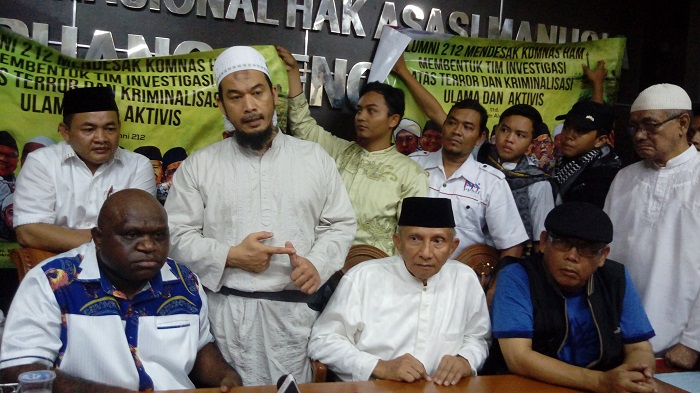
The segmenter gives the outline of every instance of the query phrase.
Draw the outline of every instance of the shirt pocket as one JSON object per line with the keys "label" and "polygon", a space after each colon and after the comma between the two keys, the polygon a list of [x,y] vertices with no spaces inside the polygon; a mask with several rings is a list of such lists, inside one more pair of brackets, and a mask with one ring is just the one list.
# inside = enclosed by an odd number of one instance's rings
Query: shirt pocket
{"label": "shirt pocket", "polygon": [[[139,355],[144,365],[158,365],[167,370],[184,370],[188,373],[192,366],[198,350],[199,326],[199,316],[195,313],[163,316],[143,317],[139,318],[139,330],[138,343]],[[162,350],[167,347],[167,351]]]}

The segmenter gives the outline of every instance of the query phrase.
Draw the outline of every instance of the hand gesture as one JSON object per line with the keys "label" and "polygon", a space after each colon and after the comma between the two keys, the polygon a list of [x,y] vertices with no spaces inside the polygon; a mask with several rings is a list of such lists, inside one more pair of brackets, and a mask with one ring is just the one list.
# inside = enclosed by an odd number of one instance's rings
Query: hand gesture
{"label": "hand gesture", "polygon": [[464,358],[460,356],[444,355],[441,360],[436,371],[432,376],[432,380],[437,384],[442,385],[454,385],[458,383],[462,377],[471,376],[471,367],[468,361]]}
{"label": "hand gesture", "polygon": [[431,380],[430,379],[423,364],[410,354],[407,353],[389,361],[379,360],[374,370],[373,375],[380,379],[385,379],[398,381],[411,382],[421,379]]}
{"label": "hand gesture", "polygon": [[623,364],[611,370],[600,374],[597,392],[621,392],[650,393],[656,391],[656,385],[653,379],[653,374],[651,369],[645,365],[641,364]]}
{"label": "hand gesture", "polygon": [[292,280],[300,289],[304,294],[313,294],[320,286],[321,282],[319,273],[313,264],[307,259],[298,255],[291,242],[287,241],[285,244],[285,248],[294,250],[294,253],[290,254],[290,263],[293,269],[290,275]]}
{"label": "hand gesture", "polygon": [[293,70],[298,68],[298,64],[297,61],[289,51],[285,48],[281,46],[277,45],[275,47],[279,56],[283,61],[285,63],[285,67],[287,71]]}
{"label": "hand gesture", "polygon": [[393,72],[403,79],[403,76],[410,72],[407,66],[405,60],[403,52],[392,67],[392,72]]}
{"label": "hand gesture", "polygon": [[589,80],[594,84],[598,83],[599,84],[603,84],[606,76],[607,76],[608,71],[605,67],[605,60],[599,60],[595,69],[591,70],[585,63],[582,66],[584,73]]}
{"label": "hand gesture", "polygon": [[262,231],[249,234],[239,245],[230,248],[226,263],[227,267],[239,268],[246,271],[257,273],[265,271],[269,266],[271,256],[275,254],[292,254],[296,252],[293,248],[279,247],[273,247],[265,245],[261,241],[272,237],[274,233]]}
{"label": "hand gesture", "polygon": [[679,343],[674,346],[665,353],[665,358],[667,363],[672,366],[681,368],[686,369],[692,369],[698,361],[698,352],[686,346]]}

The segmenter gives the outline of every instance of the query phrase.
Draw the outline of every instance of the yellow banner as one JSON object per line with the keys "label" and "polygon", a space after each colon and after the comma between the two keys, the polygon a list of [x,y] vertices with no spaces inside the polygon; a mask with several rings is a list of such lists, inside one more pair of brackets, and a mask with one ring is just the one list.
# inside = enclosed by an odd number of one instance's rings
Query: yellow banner
{"label": "yellow banner", "polygon": [[[198,149],[220,140],[224,129],[221,113],[216,104],[216,83],[212,70],[215,59],[223,49],[176,56],[113,60],[89,61],[67,57],[55,50],[5,29],[0,29],[0,104],[3,108],[3,114],[0,118],[0,130],[8,131],[16,141],[20,157],[26,144],[32,138],[46,136],[55,141],[62,140],[56,129],[62,118],[62,93],[75,87],[108,86],[114,90],[122,121],[120,146],[131,151],[142,146],[155,146],[164,154],[170,149],[182,147],[189,154]],[[277,86],[280,97],[277,110],[279,126],[286,129],[288,84],[286,69],[273,46],[257,46],[267,61],[273,84]],[[0,237],[6,241],[0,244],[0,267],[10,266],[7,256],[9,249],[16,247],[12,231],[8,232],[5,224],[0,219]],[[14,177],[22,167],[18,161],[16,168],[0,182],[0,204],[14,189]]]}

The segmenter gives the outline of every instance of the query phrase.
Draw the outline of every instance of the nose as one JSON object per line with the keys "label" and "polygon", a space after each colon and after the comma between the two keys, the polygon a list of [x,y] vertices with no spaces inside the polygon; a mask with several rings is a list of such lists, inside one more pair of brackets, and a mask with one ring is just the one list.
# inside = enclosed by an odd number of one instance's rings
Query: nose
{"label": "nose", "polygon": [[98,128],[96,132],[95,133],[95,138],[93,138],[97,141],[106,141],[107,139],[107,132],[106,130],[102,128]]}
{"label": "nose", "polygon": [[419,254],[422,259],[427,260],[431,259],[431,243],[429,239],[427,239],[422,242]]}
{"label": "nose", "polygon": [[579,258],[578,250],[576,246],[572,246],[570,250],[566,252],[564,258],[568,261],[576,263],[578,262]]}
{"label": "nose", "polygon": [[243,98],[244,111],[248,112],[252,112],[256,110],[257,109],[255,105],[254,104],[254,99],[253,97],[249,95],[245,95]]}
{"label": "nose", "polygon": [[152,237],[148,235],[144,236],[143,236],[137,244],[137,250],[138,250],[145,253],[149,253],[153,251],[155,249],[156,243]]}

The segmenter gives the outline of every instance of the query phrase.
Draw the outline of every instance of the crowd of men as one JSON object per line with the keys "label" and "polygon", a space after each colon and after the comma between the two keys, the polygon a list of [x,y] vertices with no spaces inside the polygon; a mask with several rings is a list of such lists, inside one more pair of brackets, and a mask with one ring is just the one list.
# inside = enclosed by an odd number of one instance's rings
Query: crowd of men
{"label": "crowd of men", "polygon": [[[449,386],[477,374],[516,373],[557,385],[594,391],[654,392],[655,355],[682,369],[697,368],[700,349],[700,269],[689,236],[699,231],[700,155],[694,145],[692,103],[684,89],[664,83],[644,89],[631,106],[629,129],[640,161],[623,169],[611,145],[612,108],[601,100],[604,65],[584,70],[596,87],[593,97],[562,110],[561,155],[550,175],[529,158],[539,138],[550,135],[535,107],[519,104],[503,111],[489,143],[486,109],[471,98],[454,104],[447,113],[408,72],[401,58],[394,69],[431,119],[430,129],[404,117],[404,92],[380,82],[369,83],[362,89],[355,117],[356,141],[346,141],[321,128],[310,114],[295,58],[283,47],[276,48],[289,73],[289,135],[277,128],[275,109],[279,96],[262,55],[251,47],[233,47],[221,52],[213,67],[218,88],[217,103],[228,123],[227,138],[191,154],[176,149],[162,156],[157,148],[145,147],[134,153],[118,148],[121,124],[114,94],[107,88],[79,88],[64,93],[61,141],[28,154],[13,189],[14,225],[20,245],[61,253],[31,270],[21,283],[8,315],[0,347],[0,379],[11,383],[24,371],[55,368],[57,391],[132,391],[265,385],[288,373],[301,382],[311,382],[310,358],[324,362],[339,380],[388,379],[409,382],[422,379]],[[352,244],[372,245],[390,257],[362,263],[346,272],[321,313],[308,306],[312,295],[341,268]],[[483,288],[472,269],[454,259],[469,246],[484,243],[496,247],[502,257],[487,288]],[[0,131],[0,169],[14,156],[14,168],[2,178],[13,183],[18,147]]]}

